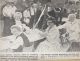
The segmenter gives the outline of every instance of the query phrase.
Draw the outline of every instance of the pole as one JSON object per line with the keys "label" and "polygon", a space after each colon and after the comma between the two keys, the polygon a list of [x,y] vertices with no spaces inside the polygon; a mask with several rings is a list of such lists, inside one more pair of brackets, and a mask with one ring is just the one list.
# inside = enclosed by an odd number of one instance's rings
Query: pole
{"label": "pole", "polygon": [[36,27],[38,24],[42,16],[43,15],[46,8],[46,4],[38,20],[34,26],[33,29],[36,28]]}

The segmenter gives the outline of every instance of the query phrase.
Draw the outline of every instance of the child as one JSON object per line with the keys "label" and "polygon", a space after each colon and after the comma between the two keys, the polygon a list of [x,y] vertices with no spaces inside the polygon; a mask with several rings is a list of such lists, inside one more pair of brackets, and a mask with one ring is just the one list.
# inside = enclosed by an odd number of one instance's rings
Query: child
{"label": "child", "polygon": [[29,26],[31,16],[29,8],[28,7],[25,11],[24,9],[23,15],[24,19],[23,20],[26,25]]}
{"label": "child", "polygon": [[17,25],[21,25],[23,23],[21,21],[22,17],[22,13],[18,10],[17,10],[14,15],[15,24]]}

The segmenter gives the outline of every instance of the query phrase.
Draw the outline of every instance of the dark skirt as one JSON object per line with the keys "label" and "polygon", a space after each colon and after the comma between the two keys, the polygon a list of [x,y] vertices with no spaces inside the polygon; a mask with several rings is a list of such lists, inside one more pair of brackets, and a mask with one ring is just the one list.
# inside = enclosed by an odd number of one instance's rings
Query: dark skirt
{"label": "dark skirt", "polygon": [[80,42],[73,42],[68,50],[68,52],[80,52]]}
{"label": "dark skirt", "polygon": [[10,31],[11,26],[15,24],[14,20],[6,17],[4,19],[4,27],[2,36],[4,37],[7,36],[11,35],[11,29]]}

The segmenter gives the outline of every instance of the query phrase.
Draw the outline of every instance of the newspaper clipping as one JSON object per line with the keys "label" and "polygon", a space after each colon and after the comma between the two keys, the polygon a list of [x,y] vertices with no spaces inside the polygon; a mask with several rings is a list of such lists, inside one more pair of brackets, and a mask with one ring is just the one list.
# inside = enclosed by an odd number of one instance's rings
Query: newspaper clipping
{"label": "newspaper clipping", "polygon": [[80,61],[80,42],[80,8],[80,0],[0,0],[0,61]]}

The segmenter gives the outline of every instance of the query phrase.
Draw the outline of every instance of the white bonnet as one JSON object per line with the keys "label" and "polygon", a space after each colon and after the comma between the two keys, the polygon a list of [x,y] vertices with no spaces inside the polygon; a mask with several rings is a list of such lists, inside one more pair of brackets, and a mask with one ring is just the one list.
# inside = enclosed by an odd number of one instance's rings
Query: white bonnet
{"label": "white bonnet", "polygon": [[14,16],[15,17],[13,18],[18,17],[22,18],[22,13],[20,12],[15,12]]}

